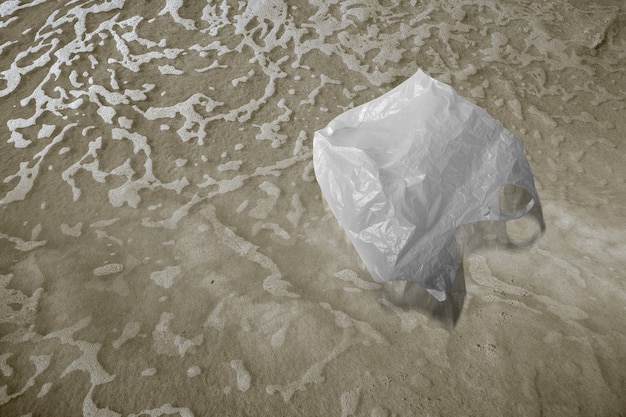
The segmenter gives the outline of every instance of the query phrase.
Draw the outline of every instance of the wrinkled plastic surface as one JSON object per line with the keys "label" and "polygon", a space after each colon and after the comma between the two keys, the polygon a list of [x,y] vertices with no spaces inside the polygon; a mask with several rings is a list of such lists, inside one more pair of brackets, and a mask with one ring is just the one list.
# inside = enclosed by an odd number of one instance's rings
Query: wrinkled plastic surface
{"label": "wrinkled plastic surface", "polygon": [[[377,99],[347,111],[336,118],[314,136],[314,168],[317,179],[328,205],[348,236],[374,279],[378,282],[400,280],[418,281],[437,299],[443,301],[451,288],[458,268],[456,252],[455,230],[459,225],[484,220],[510,220],[523,215],[539,202],[531,171],[523,150],[523,144],[484,110],[457,95],[451,87],[419,71],[402,84]],[[500,208],[499,191],[506,184],[513,184],[528,191],[531,200],[520,210],[512,214]]]}

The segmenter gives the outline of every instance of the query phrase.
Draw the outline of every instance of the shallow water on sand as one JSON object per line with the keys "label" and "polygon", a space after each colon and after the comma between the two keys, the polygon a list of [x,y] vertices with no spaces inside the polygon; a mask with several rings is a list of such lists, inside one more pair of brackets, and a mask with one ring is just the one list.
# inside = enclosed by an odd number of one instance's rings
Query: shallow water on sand
{"label": "shallow water on sand", "polygon": [[[229,415],[445,415],[618,415],[626,413],[626,283],[626,230],[624,223],[626,164],[625,118],[626,12],[622,1],[582,2],[406,1],[212,2],[44,1],[3,1],[0,11],[0,412],[1,416]],[[457,286],[448,303],[437,304],[416,287],[374,283],[322,200],[311,165],[312,134],[345,110],[376,97],[402,82],[420,68],[484,108],[524,142],[543,205],[546,233],[530,247],[514,250],[502,241],[503,225],[472,226],[461,232],[468,238]],[[523,235],[535,225],[523,218],[506,226],[508,233]]]}

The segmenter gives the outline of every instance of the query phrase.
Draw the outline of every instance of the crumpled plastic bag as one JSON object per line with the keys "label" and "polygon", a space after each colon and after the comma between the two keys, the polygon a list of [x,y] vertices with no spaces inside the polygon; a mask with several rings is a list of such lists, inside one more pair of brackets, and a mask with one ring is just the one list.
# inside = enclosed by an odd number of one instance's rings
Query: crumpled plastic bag
{"label": "crumpled plastic bag", "polygon": [[[401,280],[417,281],[439,301],[444,301],[452,286],[458,267],[455,232],[459,225],[485,220],[511,220],[526,214],[539,201],[530,167],[524,153],[523,144],[484,110],[456,94],[451,87],[419,71],[403,83],[375,100],[344,112],[315,134],[313,148],[314,170],[324,197],[372,276],[378,282]],[[500,207],[499,194],[502,187],[510,183],[529,192],[530,201],[520,210],[511,214]]]}

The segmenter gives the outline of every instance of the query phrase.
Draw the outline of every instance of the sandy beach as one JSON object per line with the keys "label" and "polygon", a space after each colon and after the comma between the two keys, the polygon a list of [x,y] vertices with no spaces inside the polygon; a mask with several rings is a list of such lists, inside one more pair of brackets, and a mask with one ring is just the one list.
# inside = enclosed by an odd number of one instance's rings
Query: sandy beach
{"label": "sandy beach", "polygon": [[[284,1],[23,1],[0,2],[0,416],[372,416],[626,416],[626,77],[626,5],[623,1],[415,0]],[[457,232],[463,262],[449,300],[439,303],[415,283],[375,283],[325,203],[312,166],[313,134],[342,113],[387,92],[420,70],[454,88],[456,92],[484,109],[523,142],[541,202],[545,231],[529,245],[513,246],[507,238],[524,240],[537,231],[537,218],[465,226]]]}

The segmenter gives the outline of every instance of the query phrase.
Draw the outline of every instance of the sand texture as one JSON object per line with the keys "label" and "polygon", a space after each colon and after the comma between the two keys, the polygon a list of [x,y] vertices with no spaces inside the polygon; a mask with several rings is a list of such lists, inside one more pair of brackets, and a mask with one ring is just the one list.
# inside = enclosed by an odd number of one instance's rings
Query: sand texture
{"label": "sand texture", "polygon": [[[9,0],[0,2],[0,416],[39,416],[622,416],[626,415],[626,16],[624,1],[418,0],[280,1],[82,1]],[[420,68],[485,109],[523,141],[542,203],[545,233],[530,246],[519,247],[510,239],[525,240],[538,226],[535,218],[520,219],[508,224],[480,224],[458,231],[464,245],[463,266],[448,302],[437,304],[417,286],[374,283],[324,202],[312,168],[312,134],[342,112],[388,92]]]}

